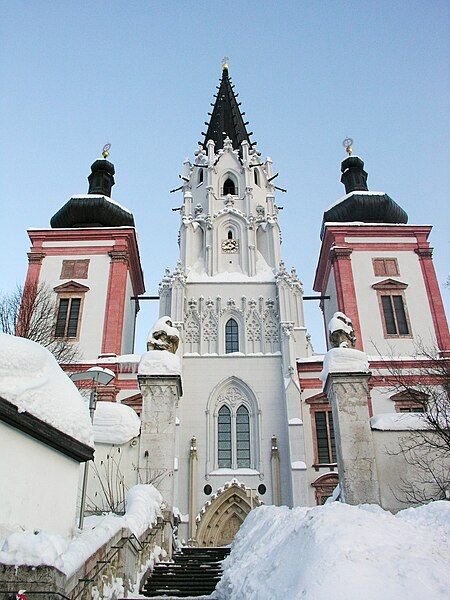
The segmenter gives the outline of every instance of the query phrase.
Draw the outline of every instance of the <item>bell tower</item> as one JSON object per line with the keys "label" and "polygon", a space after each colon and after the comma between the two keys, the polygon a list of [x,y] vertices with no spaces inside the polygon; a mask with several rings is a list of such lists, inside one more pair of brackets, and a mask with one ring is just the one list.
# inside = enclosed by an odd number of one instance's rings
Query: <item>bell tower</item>
{"label": "bell tower", "polygon": [[54,334],[78,345],[82,358],[91,360],[100,357],[133,353],[135,323],[138,306],[132,297],[144,293],[144,283],[133,216],[131,212],[111,198],[115,169],[113,164],[107,160],[108,153],[104,150],[104,155],[91,165],[88,194],[72,196],[66,203],[51,219],[50,228],[27,230],[31,243],[25,289],[44,284],[55,296],[57,313]]}

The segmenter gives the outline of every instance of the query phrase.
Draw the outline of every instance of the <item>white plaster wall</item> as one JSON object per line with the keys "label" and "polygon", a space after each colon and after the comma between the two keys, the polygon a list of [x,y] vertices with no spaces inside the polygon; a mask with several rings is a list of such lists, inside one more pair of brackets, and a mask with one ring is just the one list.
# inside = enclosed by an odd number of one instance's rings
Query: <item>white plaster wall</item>
{"label": "white plaster wall", "polygon": [[[233,357],[229,355],[222,357],[183,357],[183,395],[179,404],[178,415],[180,422],[180,432],[178,484],[179,495],[175,502],[183,514],[188,512],[188,465],[190,440],[194,435],[197,439],[198,455],[198,486],[197,513],[208,499],[203,493],[203,488],[206,483],[210,484],[214,491],[235,476],[239,481],[252,488],[257,488],[260,483],[265,483],[268,492],[260,499],[265,503],[272,503],[271,487],[271,436],[277,435],[281,460],[282,498],[284,504],[291,504],[290,462],[286,410],[281,372],[281,357]],[[207,419],[206,408],[212,390],[231,375],[244,381],[256,395],[261,413],[260,420],[260,445],[261,465],[259,473],[246,475],[239,472],[215,475],[210,475],[210,471],[214,469],[214,464],[207,470]]]}
{"label": "white plaster wall", "polygon": [[115,499],[123,498],[123,496],[119,491],[122,487],[120,483],[123,477],[124,490],[128,490],[139,482],[137,466],[139,453],[139,436],[124,444],[110,444],[96,443],[95,447],[94,466],[90,462],[89,471],[86,508],[89,512],[94,511],[107,511],[111,510],[108,504],[108,501],[102,489],[102,485],[113,490]]}
{"label": "white plaster wall", "polygon": [[40,276],[40,282],[45,282],[51,289],[68,281],[67,279],[61,280],[60,276],[63,260],[86,259],[90,260],[87,279],[74,280],[90,288],[84,295],[84,299],[80,335],[78,346],[84,359],[96,359],[101,352],[106,301],[108,286],[110,263],[109,255],[85,255],[80,253],[79,255],[70,255],[46,256],[43,261]]}
{"label": "white plaster wall", "polygon": [[339,310],[337,296],[334,271],[333,267],[330,271],[327,287],[324,295],[330,296],[330,300],[324,300],[324,325],[325,331],[324,333],[328,349],[329,343],[327,326],[333,314]]}
{"label": "white plaster wall", "polygon": [[[415,437],[415,432],[395,431],[372,431],[374,443],[377,468],[379,478],[382,507],[393,512],[406,508],[411,505],[404,491],[405,481],[408,489],[411,489],[409,482],[414,482],[418,486],[424,477],[428,483],[431,479],[429,473],[424,473],[418,467],[416,462],[405,459],[405,455],[399,451],[401,447],[405,447],[405,441],[407,445]],[[431,464],[435,457],[434,453],[427,448],[424,455],[427,463]],[[429,494],[434,494],[437,490],[429,483],[424,486],[424,490]],[[445,468],[450,468],[450,460],[447,460],[447,464]],[[439,462],[443,461],[441,455]]]}
{"label": "white plaster wall", "polygon": [[[369,354],[398,355],[414,355],[416,351],[416,344],[422,340],[428,347],[436,344],[434,329],[429,303],[418,257],[413,251],[362,251],[354,250],[351,257],[364,348]],[[387,276],[377,277],[373,274],[372,258],[380,257],[397,257],[400,275],[391,278],[409,284],[404,293],[413,338],[384,338],[382,322],[377,293],[371,286],[388,278]],[[379,240],[373,238],[374,243]]]}
{"label": "white plaster wall", "polygon": [[136,302],[130,298],[134,295],[130,275],[128,272],[127,276],[126,293],[125,297],[124,316],[122,339],[122,354],[131,354],[134,350],[134,340],[135,324],[136,320],[135,315],[135,306]]}
{"label": "white plaster wall", "polygon": [[0,421],[0,479],[1,483],[0,502],[0,524],[11,527],[16,526],[30,531],[41,530],[66,536],[70,534],[75,524],[80,467],[79,463],[67,457],[58,451],[5,424]]}

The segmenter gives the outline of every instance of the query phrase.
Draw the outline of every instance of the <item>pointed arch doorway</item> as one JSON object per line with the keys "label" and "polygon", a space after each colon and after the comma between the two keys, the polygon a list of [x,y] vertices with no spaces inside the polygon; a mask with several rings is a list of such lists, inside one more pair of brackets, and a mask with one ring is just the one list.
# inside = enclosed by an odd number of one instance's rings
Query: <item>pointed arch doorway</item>
{"label": "pointed arch doorway", "polygon": [[196,542],[199,547],[216,547],[229,545],[232,541],[251,509],[262,504],[255,491],[233,479],[218,490],[204,506],[197,518],[197,527]]}

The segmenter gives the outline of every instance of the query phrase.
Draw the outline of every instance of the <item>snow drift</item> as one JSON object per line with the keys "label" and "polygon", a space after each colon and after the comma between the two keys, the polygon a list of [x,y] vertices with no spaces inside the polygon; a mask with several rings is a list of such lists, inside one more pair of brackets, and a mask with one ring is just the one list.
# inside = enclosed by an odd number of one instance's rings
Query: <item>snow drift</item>
{"label": "snow drift", "polygon": [[352,506],[336,502],[313,508],[294,508],[265,506],[254,509],[247,518],[237,535],[230,554],[224,563],[224,575],[216,590],[217,597],[226,600],[275,600],[317,600],[330,597],[336,600],[396,600],[403,598],[410,600],[447,599],[450,582],[450,502],[440,501],[418,508],[411,508],[394,515],[374,505]]}
{"label": "snow drift", "polygon": [[20,412],[27,412],[78,440],[93,447],[92,428],[88,408],[76,387],[59,366],[54,357],[48,350],[39,344],[27,339],[0,333],[0,396],[17,406]]}
{"label": "snow drift", "polygon": [[34,533],[29,531],[14,532],[7,536],[0,544],[0,563],[18,566],[23,565],[35,566],[42,565],[54,566],[69,576],[79,569],[85,561],[122,528],[127,528],[139,538],[151,525],[156,524],[158,516],[162,515],[161,509],[162,495],[151,485],[139,484],[130,489],[126,495],[126,514],[121,516],[110,513],[99,516],[86,517],[85,522],[85,527],[72,538],[66,538],[60,535],[48,533],[43,531]]}

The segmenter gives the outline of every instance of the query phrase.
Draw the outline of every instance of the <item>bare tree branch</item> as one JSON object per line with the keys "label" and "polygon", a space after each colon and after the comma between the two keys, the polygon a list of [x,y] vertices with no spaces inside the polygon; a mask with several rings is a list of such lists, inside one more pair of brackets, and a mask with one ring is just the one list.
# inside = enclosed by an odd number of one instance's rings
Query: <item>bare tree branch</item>
{"label": "bare tree branch", "polygon": [[56,300],[54,292],[44,284],[38,285],[30,285],[25,288],[19,286],[12,293],[0,295],[0,331],[11,335],[15,335],[32,340],[42,345],[52,352],[58,362],[67,364],[75,362],[81,357],[77,344],[69,338],[55,337],[54,333],[56,317]]}

